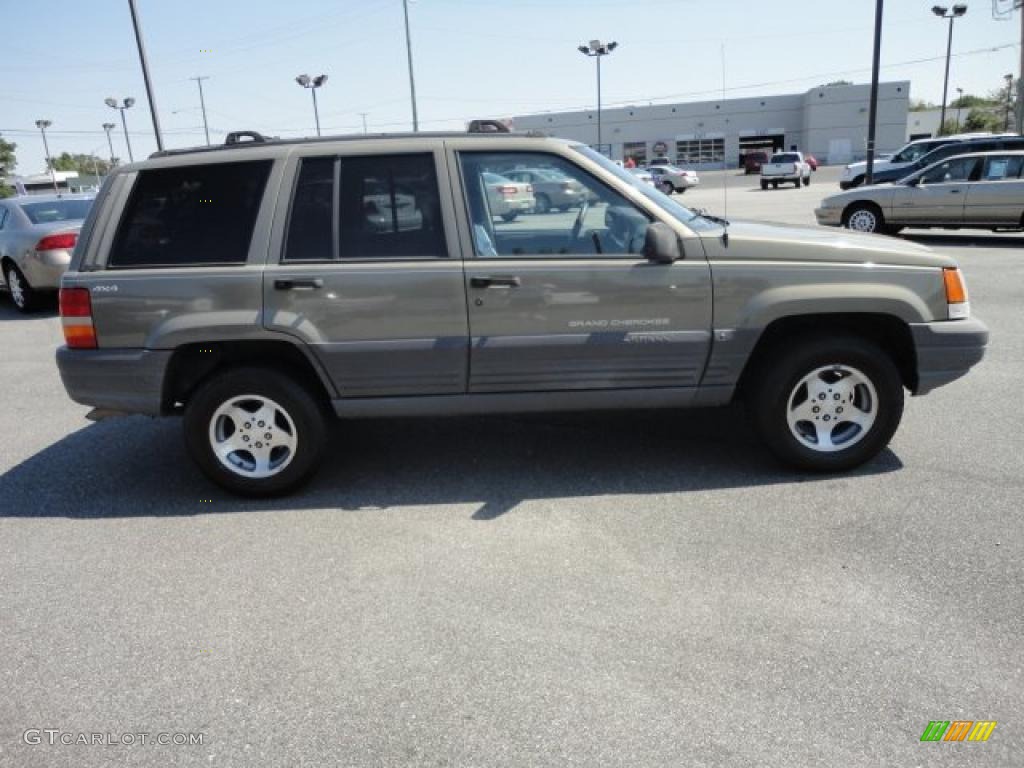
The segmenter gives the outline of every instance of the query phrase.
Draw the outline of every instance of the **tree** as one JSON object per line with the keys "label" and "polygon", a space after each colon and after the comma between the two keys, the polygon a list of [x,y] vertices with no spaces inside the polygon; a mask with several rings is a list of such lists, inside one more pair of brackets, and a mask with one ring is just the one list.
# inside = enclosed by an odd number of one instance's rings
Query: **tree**
{"label": "tree", "polygon": [[4,183],[7,176],[17,165],[15,154],[16,144],[5,140],[0,135],[0,198],[9,197],[14,194],[14,190]]}
{"label": "tree", "polygon": [[995,113],[990,110],[976,108],[971,110],[964,122],[963,129],[966,132],[998,132],[1002,130],[1003,126],[1003,119],[1001,115]]}
{"label": "tree", "polygon": [[942,125],[938,134],[940,136],[947,136],[956,134],[960,132],[961,128],[955,117],[952,119],[947,119]]}
{"label": "tree", "polygon": [[826,83],[818,87],[826,87],[847,86],[855,84],[851,80],[840,79],[842,80],[837,80]]}
{"label": "tree", "polygon": [[54,171],[75,171],[83,175],[91,175],[95,174],[106,175],[111,169],[110,162],[89,154],[71,154],[64,151],[62,154],[52,159],[52,166]]}
{"label": "tree", "polygon": [[989,106],[993,104],[992,99],[985,98],[970,94],[966,94],[951,101],[947,108],[958,109],[967,109],[982,106]]}
{"label": "tree", "polygon": [[938,106],[930,102],[920,99],[911,99],[909,104],[908,111],[914,112],[925,111],[936,109],[938,109]]}

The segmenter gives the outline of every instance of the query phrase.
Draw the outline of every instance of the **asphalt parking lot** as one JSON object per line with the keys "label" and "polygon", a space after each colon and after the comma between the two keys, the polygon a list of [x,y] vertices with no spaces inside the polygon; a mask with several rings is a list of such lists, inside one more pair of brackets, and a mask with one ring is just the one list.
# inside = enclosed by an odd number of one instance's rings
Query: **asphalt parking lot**
{"label": "asphalt parking lot", "polygon": [[[356,422],[338,426],[324,471],[297,497],[258,502],[233,499],[201,478],[186,457],[178,423],[134,417],[91,424],[63,392],[52,357],[62,332],[52,311],[23,318],[0,296],[0,714],[0,766],[358,765],[391,766],[1019,766],[1024,752],[1024,525],[1024,420],[1019,389],[1024,369],[1024,235],[908,232],[906,236],[956,256],[967,275],[973,309],[993,330],[989,357],[967,378],[909,403],[891,448],[867,467],[842,476],[806,476],[781,470],[754,440],[741,410]],[[729,216],[812,224],[814,205],[837,188],[838,168],[819,169],[808,188],[760,191],[755,176],[702,172],[703,186],[676,199],[721,215],[726,182]],[[25,745],[26,729],[111,733],[202,733],[202,746]],[[920,743],[929,720],[998,720],[987,743]]]}

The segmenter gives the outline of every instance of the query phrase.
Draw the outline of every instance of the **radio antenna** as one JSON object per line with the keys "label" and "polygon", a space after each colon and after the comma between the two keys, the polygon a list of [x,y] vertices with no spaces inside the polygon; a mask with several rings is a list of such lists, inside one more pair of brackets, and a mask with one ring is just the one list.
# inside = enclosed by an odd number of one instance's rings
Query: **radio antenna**
{"label": "radio antenna", "polygon": [[[724,118],[723,141],[723,155],[722,159],[723,181],[723,245],[728,246],[728,166],[727,157],[725,151],[729,120],[727,116]],[[724,103],[726,99],[726,70],[725,47],[724,40],[721,44],[722,93],[722,102]]]}

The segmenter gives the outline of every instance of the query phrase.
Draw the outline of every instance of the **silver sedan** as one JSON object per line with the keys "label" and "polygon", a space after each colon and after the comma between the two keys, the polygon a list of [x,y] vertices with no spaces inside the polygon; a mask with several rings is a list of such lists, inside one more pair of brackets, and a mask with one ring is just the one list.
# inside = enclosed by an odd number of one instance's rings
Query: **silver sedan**
{"label": "silver sedan", "polygon": [[1020,231],[1024,226],[1024,151],[993,151],[952,156],[894,183],[860,187],[826,198],[815,212],[818,224],[847,227],[853,230],[894,234],[903,228],[966,228]]}
{"label": "silver sedan", "polygon": [[0,200],[0,273],[17,309],[27,313],[36,306],[42,293],[58,289],[61,277],[67,268],[83,222],[93,202],[93,196],[31,195]]}

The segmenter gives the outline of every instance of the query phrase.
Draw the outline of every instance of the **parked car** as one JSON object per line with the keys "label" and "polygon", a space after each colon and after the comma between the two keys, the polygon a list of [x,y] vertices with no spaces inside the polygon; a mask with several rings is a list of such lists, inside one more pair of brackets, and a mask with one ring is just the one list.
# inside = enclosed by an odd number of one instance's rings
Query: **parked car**
{"label": "parked car", "polygon": [[1024,226],[1024,151],[1009,151],[958,155],[942,160],[892,185],[870,185],[827,197],[815,212],[818,224],[844,227],[863,232],[880,232],[894,234],[904,227],[925,228],[929,227],[1021,230]]}
{"label": "parked car", "polygon": [[668,195],[677,192],[684,193],[687,189],[699,185],[700,181],[696,171],[686,170],[670,165],[652,166],[647,169],[652,176],[656,186]]}
{"label": "parked car", "polygon": [[766,152],[756,151],[754,152],[749,152],[744,155],[744,167],[745,175],[759,174],[761,170],[761,166],[768,160],[768,155]]}
{"label": "parked car", "polygon": [[[965,133],[941,137],[913,140],[892,154],[884,154],[876,157],[873,167],[873,181],[877,183],[879,174],[890,171],[894,172],[893,178],[900,178],[916,169],[909,167],[930,152],[945,145],[952,144],[975,138],[992,136],[987,133]],[[846,165],[840,175],[839,187],[844,190],[860,186],[865,182],[866,162],[861,161]],[[897,172],[901,169],[907,169],[902,175]]]}
{"label": "parked car", "polygon": [[[182,416],[187,450],[206,475],[232,492],[257,495],[286,492],[308,478],[323,458],[331,414],[344,418],[593,409],[710,406],[745,399],[758,433],[780,459],[799,468],[833,472],[870,460],[889,442],[902,416],[905,389],[921,395],[966,373],[983,356],[988,329],[971,316],[963,278],[953,259],[919,245],[867,235],[721,219],[687,209],[585,145],[565,140],[497,132],[488,134],[438,134],[286,140],[229,134],[227,147],[164,151],[113,171],[84,226],[59,295],[65,343],[56,353],[62,381],[72,399],[93,407],[92,419],[127,413]],[[583,184],[598,199],[568,218],[528,216],[516,228],[495,223],[492,211],[492,171],[516,162],[553,169]],[[387,193],[410,194],[422,215],[417,229],[379,228],[364,221],[362,191],[368,178],[386,180]]]}
{"label": "parked car", "polygon": [[62,275],[68,265],[83,222],[93,202],[94,195],[32,195],[0,199],[0,274],[16,308],[23,312],[29,312],[36,307],[46,293],[55,293]]}
{"label": "parked car", "polygon": [[655,180],[653,175],[649,170],[642,168],[632,168],[627,170],[642,182],[651,186],[655,186]]}
{"label": "parked car", "polygon": [[945,144],[927,153],[908,165],[881,171],[873,174],[873,184],[881,184],[896,182],[930,166],[941,160],[957,155],[967,153],[1024,149],[1024,137],[1012,135],[998,135],[964,140]]}
{"label": "parked car", "polygon": [[770,184],[773,188],[778,188],[779,184],[789,182],[794,183],[797,188],[810,185],[810,167],[803,157],[802,153],[791,151],[777,153],[772,156],[769,161],[761,166],[761,174],[760,185],[762,190],[766,190]]}
{"label": "parked car", "polygon": [[536,202],[532,186],[526,183],[518,182],[504,176],[489,172],[484,175],[484,179],[488,192],[488,199],[492,216],[499,216],[507,222],[513,221],[521,213],[533,212]]}
{"label": "parked car", "polygon": [[547,169],[527,169],[510,171],[503,174],[512,181],[530,184],[535,198],[535,212],[546,213],[550,211],[561,211],[579,206],[586,198],[585,188],[578,182],[554,171]]}

